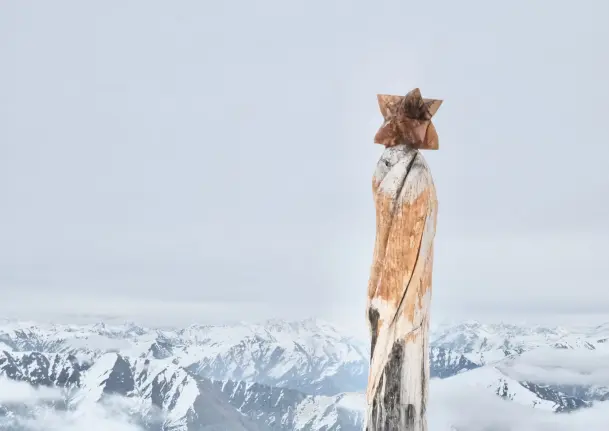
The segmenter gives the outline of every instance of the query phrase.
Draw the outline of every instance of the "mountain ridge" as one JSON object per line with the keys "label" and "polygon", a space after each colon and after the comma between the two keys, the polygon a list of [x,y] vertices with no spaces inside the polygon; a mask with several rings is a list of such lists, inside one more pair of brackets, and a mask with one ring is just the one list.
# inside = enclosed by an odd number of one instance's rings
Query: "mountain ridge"
{"label": "mountain ridge", "polygon": [[[196,429],[252,430],[343,431],[361,430],[365,405],[363,393],[366,384],[369,350],[366,342],[343,334],[328,323],[310,319],[294,322],[271,320],[258,324],[192,325],[185,328],[149,328],[131,323],[112,325],[101,323],[87,325],[43,324],[4,321],[0,323],[0,377],[38,386],[62,388],[65,408],[76,409],[101,403],[109,396],[120,396],[133,401],[129,415],[146,429],[185,431]],[[505,324],[486,325],[479,322],[467,322],[451,327],[438,327],[431,335],[432,392],[446,385],[477,386],[493,396],[526,406],[551,412],[565,412],[586,408],[609,398],[609,389],[600,384],[558,385],[519,380],[514,371],[520,359],[543,348],[559,351],[586,352],[593,354],[609,353],[609,324],[574,330],[554,327],[527,327]]]}

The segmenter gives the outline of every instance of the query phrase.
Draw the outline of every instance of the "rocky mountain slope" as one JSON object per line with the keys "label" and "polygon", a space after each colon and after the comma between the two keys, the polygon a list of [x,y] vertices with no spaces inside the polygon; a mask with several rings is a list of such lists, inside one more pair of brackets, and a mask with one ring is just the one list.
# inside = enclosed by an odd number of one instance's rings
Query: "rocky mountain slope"
{"label": "rocky mountain slope", "polygon": [[[240,430],[361,430],[363,425],[364,396],[369,355],[367,343],[345,336],[327,323],[309,320],[301,322],[271,321],[257,325],[193,326],[182,329],[154,329],[133,325],[50,325],[3,321],[0,325],[0,378],[37,387],[55,388],[59,395],[51,402],[39,403],[32,412],[47,409],[74,411],[103,403],[115,396],[130,400],[126,413],[140,429],[185,431],[203,429]],[[510,402],[548,411],[562,412],[580,409],[609,398],[608,382],[578,381],[568,385],[522,379],[519,360],[541,349],[609,354],[609,325],[575,329],[531,327],[508,325],[487,325],[469,322],[440,328],[432,332],[431,355],[433,381],[431,393],[445,382],[458,387],[474,386],[486,390],[489,397],[500,397]],[[16,429],[14,418],[23,414],[23,403],[0,399],[0,414]]]}

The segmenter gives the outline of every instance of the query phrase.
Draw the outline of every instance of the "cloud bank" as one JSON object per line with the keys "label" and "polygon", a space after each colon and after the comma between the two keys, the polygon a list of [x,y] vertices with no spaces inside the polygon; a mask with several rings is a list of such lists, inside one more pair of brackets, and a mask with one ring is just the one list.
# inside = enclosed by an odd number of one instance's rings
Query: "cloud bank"
{"label": "cloud bank", "polygon": [[586,431],[606,431],[609,417],[609,403],[599,403],[591,408],[581,410],[570,414],[557,414],[528,407],[493,396],[480,388],[456,386],[449,379],[445,381],[437,381],[438,385],[432,385],[429,418],[430,431]]}
{"label": "cloud bank", "polygon": [[2,378],[0,382],[0,408],[4,406],[15,414],[0,418],[0,430],[13,431],[109,431],[144,431],[143,427],[135,421],[129,413],[134,406],[133,401],[122,397],[108,397],[101,403],[84,403],[74,410],[64,410],[58,407],[52,402],[61,402],[65,398],[60,389],[43,387],[35,388],[27,383],[10,380]]}
{"label": "cloud bank", "polygon": [[524,380],[536,383],[563,385],[598,385],[609,386],[609,352],[600,352],[592,350],[579,349],[575,350],[569,349],[560,349],[540,348],[523,354],[516,358],[505,362],[501,367],[504,373],[517,380]]}

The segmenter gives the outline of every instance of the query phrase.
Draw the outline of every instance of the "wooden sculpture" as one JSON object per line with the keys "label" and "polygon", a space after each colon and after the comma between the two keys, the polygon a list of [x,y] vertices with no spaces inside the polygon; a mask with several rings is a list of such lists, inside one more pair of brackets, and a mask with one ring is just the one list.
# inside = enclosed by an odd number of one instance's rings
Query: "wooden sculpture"
{"label": "wooden sculpture", "polygon": [[404,96],[379,95],[378,99],[384,122],[375,137],[375,142],[386,147],[376,167],[373,179],[373,191],[376,209],[376,236],[373,261],[368,288],[367,313],[371,335],[371,361],[367,392],[366,431],[427,431],[426,409],[428,396],[429,366],[428,335],[432,277],[433,247],[436,226],[437,200],[431,173],[418,149],[438,149],[438,137],[431,120],[442,101],[422,98],[418,88]]}

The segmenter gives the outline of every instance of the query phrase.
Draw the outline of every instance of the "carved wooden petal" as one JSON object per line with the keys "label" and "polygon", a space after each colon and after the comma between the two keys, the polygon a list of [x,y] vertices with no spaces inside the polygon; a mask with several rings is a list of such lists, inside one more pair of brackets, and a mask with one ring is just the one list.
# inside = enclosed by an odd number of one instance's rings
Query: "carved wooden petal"
{"label": "carved wooden petal", "polygon": [[439,145],[437,134],[431,120],[441,105],[442,100],[422,98],[420,90],[416,87],[405,96],[385,95],[377,95],[379,107],[385,121],[375,136],[374,142],[389,147],[407,143],[416,149],[438,149]]}

